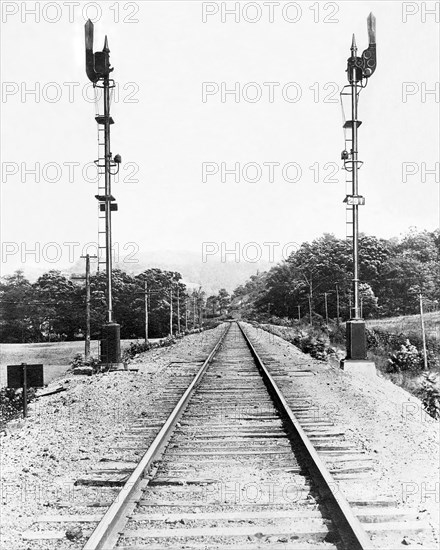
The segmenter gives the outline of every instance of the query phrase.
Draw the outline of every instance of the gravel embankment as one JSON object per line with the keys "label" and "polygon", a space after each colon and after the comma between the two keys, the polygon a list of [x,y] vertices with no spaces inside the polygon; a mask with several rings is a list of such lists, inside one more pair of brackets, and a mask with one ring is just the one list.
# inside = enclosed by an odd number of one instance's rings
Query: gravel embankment
{"label": "gravel embankment", "polygon": [[[171,347],[152,350],[136,358],[131,366],[139,368],[139,372],[118,372],[102,374],[91,377],[70,375],[58,381],[67,391],[38,399],[30,408],[30,417],[25,421],[13,421],[1,442],[2,524],[0,547],[9,550],[26,550],[30,548],[73,548],[69,542],[30,543],[22,539],[22,533],[34,523],[36,517],[43,514],[101,513],[117,489],[97,490],[95,495],[89,489],[75,486],[74,482],[89,473],[103,457],[114,457],[115,443],[137,418],[150,419],[153,423],[162,418],[157,413],[166,406],[171,407],[172,395],[169,388],[184,379],[179,375],[196,373],[198,361],[203,361],[224,327],[220,326],[206,333],[188,336]],[[438,529],[439,485],[439,424],[423,413],[420,401],[383,378],[369,379],[353,376],[327,364],[310,358],[282,339],[246,325],[246,329],[283,368],[300,366],[311,370],[316,375],[297,379],[297,389],[310,397],[323,413],[329,415],[336,425],[346,428],[346,436],[375,457],[379,473],[378,492],[392,496],[407,507],[415,507],[422,513],[429,512],[434,531]]]}
{"label": "gravel embankment", "polygon": [[[48,386],[63,385],[67,391],[38,399],[30,405],[29,418],[9,423],[6,435],[1,438],[1,458],[2,520],[0,547],[9,550],[23,550],[36,546],[22,539],[22,533],[34,523],[36,517],[43,514],[77,513],[97,513],[104,510],[90,507],[95,499],[97,505],[109,500],[116,489],[91,493],[90,489],[75,486],[74,482],[88,473],[103,457],[111,456],[117,440],[138,417],[151,419],[152,423],[158,420],[158,411],[166,401],[170,408],[168,386],[175,383],[176,377],[185,369],[189,374],[195,373],[200,365],[187,363],[204,360],[225,327],[221,326],[204,333],[187,336],[171,347],[155,349],[136,357],[129,367],[138,368],[138,372],[124,371],[101,374],[90,377],[68,375]],[[48,548],[61,548],[60,542],[50,541]],[[45,543],[36,543],[41,548]]]}
{"label": "gravel embankment", "polygon": [[[302,353],[298,348],[279,337],[245,323],[246,330],[256,343],[260,347],[286,369],[297,366],[311,370],[316,375],[296,378],[296,390],[308,396],[323,416],[328,416],[337,426],[346,428],[346,437],[374,456],[379,477],[376,488],[378,495],[389,495],[407,508],[417,509],[423,518],[426,514],[430,519],[435,540],[433,550],[440,547],[439,531],[440,473],[440,423],[425,413],[420,400],[381,376],[370,378],[355,376],[325,362],[316,360]],[[413,539],[413,543],[417,548],[417,542]]]}

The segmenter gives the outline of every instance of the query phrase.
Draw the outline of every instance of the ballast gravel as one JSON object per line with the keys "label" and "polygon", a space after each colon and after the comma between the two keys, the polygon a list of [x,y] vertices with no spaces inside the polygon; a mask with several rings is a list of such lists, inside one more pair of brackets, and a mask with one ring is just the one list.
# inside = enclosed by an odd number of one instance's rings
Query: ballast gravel
{"label": "ballast gravel", "polygon": [[[320,417],[329,419],[338,427],[346,428],[346,438],[374,457],[378,479],[374,482],[377,495],[387,495],[397,501],[402,507],[417,510],[422,518],[427,518],[432,528],[432,550],[440,549],[440,421],[434,419],[425,412],[419,399],[379,375],[371,377],[351,374],[328,362],[320,361],[304,354],[294,345],[271,333],[244,322],[244,327],[256,346],[257,351],[261,349],[287,371],[297,368],[312,370],[313,376],[295,377],[295,391],[309,397]],[[406,536],[402,533],[402,547],[409,545],[419,548],[417,535]]]}
{"label": "ballast gravel", "polygon": [[[101,458],[114,456],[114,448],[118,438],[140,419],[158,423],[158,410],[163,408],[165,400],[172,409],[169,388],[174,385],[183,372],[191,376],[195,374],[224,329],[222,325],[214,329],[185,337],[172,346],[150,350],[134,358],[128,367],[139,371],[117,371],[88,376],[74,376],[70,373],[48,385],[48,389],[61,385],[66,391],[40,398],[29,405],[29,416],[25,419],[10,422],[1,437],[1,517],[0,548],[7,550],[26,550],[30,548],[75,548],[74,537],[61,545],[61,541],[36,542],[23,540],[22,533],[32,526],[38,516],[46,514],[97,513],[105,511],[101,504],[109,503],[117,489],[81,487],[75,485],[75,481],[87,475],[93,467],[102,467]],[[127,459],[133,459],[133,453],[127,453]]]}
{"label": "ballast gravel", "polygon": [[[102,467],[101,459],[114,457],[115,442],[140,419],[156,423],[162,420],[158,412],[168,400],[170,408],[174,397],[169,387],[175,387],[182,374],[194,374],[211,349],[225,325],[204,333],[187,336],[172,347],[152,350],[136,357],[129,366],[139,371],[111,372],[90,377],[66,375],[49,386],[62,385],[67,391],[41,398],[31,404],[28,419],[11,422],[1,438],[1,494],[2,498],[0,548],[10,550],[79,548],[77,537],[85,536],[74,525],[70,525],[72,540],[37,542],[23,540],[22,533],[30,528],[35,529],[35,519],[42,514],[102,513],[117,492],[117,488],[94,488],[75,486],[75,481],[87,475],[93,467]],[[379,377],[370,379],[346,373],[328,363],[314,360],[286,341],[246,324],[246,331],[285,369],[301,367],[312,371],[313,376],[296,378],[296,389],[305,392],[322,411],[338,426],[345,427],[348,438],[373,455],[379,472],[378,491],[396,499],[404,507],[417,508],[422,515],[427,514],[433,527],[434,550],[438,546],[439,490],[439,423],[424,413],[420,401],[389,381]],[[402,546],[418,547],[416,538],[402,536]],[[133,460],[133,453],[127,452],[126,461]]]}

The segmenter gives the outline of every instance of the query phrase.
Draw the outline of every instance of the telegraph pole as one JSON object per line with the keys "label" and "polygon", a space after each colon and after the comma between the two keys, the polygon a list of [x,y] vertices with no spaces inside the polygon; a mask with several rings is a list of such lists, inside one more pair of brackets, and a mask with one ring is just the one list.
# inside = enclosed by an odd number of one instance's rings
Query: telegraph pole
{"label": "telegraph pole", "polygon": [[371,12],[367,20],[369,46],[358,58],[355,36],[353,35],[351,47],[351,54],[347,62],[347,76],[349,83],[341,92],[341,98],[342,104],[344,96],[350,96],[351,119],[345,121],[343,126],[348,135],[345,139],[346,147],[341,155],[344,169],[351,175],[351,194],[347,195],[344,201],[352,214],[352,247],[353,269],[352,289],[353,293],[353,307],[350,307],[350,318],[346,326],[346,346],[347,356],[341,363],[342,368],[372,373],[375,365],[366,361],[367,357],[365,322],[360,311],[359,288],[359,206],[365,205],[365,198],[359,194],[358,172],[363,163],[358,158],[358,129],[362,122],[358,118],[358,103],[360,91],[366,86],[366,82],[372,75],[376,68],[376,25],[375,18]]}
{"label": "telegraph pole", "polygon": [[339,293],[339,284],[337,283],[335,283],[336,291],[336,300],[337,318],[337,325],[339,328],[340,322],[340,312]]}
{"label": "telegraph pole", "polygon": [[194,295],[193,296],[193,329],[195,329],[196,325],[196,299]]}
{"label": "telegraph pole", "polygon": [[298,310],[298,321],[301,322],[301,306],[299,305],[297,306]]}
{"label": "telegraph pole", "polygon": [[185,330],[187,333],[188,329],[188,299],[186,296],[185,301]]}
{"label": "telegraph pole", "polygon": [[97,256],[91,256],[87,253],[85,256],[81,256],[81,258],[85,258],[86,262],[85,269],[85,277],[79,276],[72,276],[72,279],[85,280],[86,296],[86,322],[85,345],[85,352],[84,354],[86,362],[90,357],[91,330],[91,300],[90,277],[90,258],[97,258]]}
{"label": "telegraph pole", "polygon": [[170,290],[170,335],[172,338],[173,334],[173,302],[172,304],[173,296],[173,292],[171,287]]}
{"label": "telegraph pole", "polygon": [[324,293],[325,303],[325,307],[326,323],[327,329],[328,327],[329,322],[328,315],[328,307],[327,296],[327,292]]}
{"label": "telegraph pole", "polygon": [[179,287],[177,287],[177,317],[178,331],[179,336],[181,331],[180,320],[180,296]]}
{"label": "telegraph pole", "polygon": [[148,342],[149,322],[148,300],[148,284],[146,279],[144,282],[144,290],[145,310],[145,340],[146,344]]}
{"label": "telegraph pole", "polygon": [[421,292],[419,296],[420,306],[420,314],[421,322],[422,336],[423,350],[424,364],[424,368],[426,371],[428,367],[427,354],[426,343],[425,326],[424,322],[423,301],[423,297]]}
{"label": "telegraph pole", "polygon": [[90,335],[91,329],[90,325],[91,317],[90,305],[91,301],[90,280],[90,255],[87,253],[85,257],[86,261],[86,271],[85,275],[86,293],[86,324],[85,347],[85,360],[87,361],[90,357]]}
{"label": "telegraph pole", "polygon": [[[113,161],[110,149],[110,125],[114,123],[110,113],[110,88],[114,87],[114,81],[108,77],[113,70],[110,66],[108,41],[106,35],[102,52],[93,53],[93,43],[94,27],[92,22],[88,20],[85,25],[86,71],[88,78],[92,81],[94,86],[103,89],[103,115],[97,115],[95,119],[99,126],[103,126],[104,134],[104,159],[98,159],[97,163],[98,169],[104,168],[104,176],[105,182],[104,195],[96,195],[99,205],[100,211],[104,211],[105,215],[106,293],[106,323],[102,328],[101,353],[101,362],[111,365],[121,363],[120,338],[120,325],[114,322],[113,313],[112,280],[112,249],[111,212],[117,210],[117,205],[112,202],[116,200],[111,193],[111,176],[117,173],[121,160],[120,155],[115,155]],[[116,172],[111,172],[112,167]]]}

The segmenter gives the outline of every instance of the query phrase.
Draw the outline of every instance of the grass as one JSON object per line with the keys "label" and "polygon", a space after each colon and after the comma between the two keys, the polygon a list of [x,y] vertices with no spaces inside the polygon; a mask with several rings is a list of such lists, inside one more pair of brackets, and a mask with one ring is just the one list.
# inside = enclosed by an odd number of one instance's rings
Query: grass
{"label": "grass", "polygon": [[[402,338],[409,339],[422,353],[423,347],[421,319],[420,315],[409,315],[382,319],[367,320],[366,324],[369,329],[376,330],[381,335],[391,334],[395,341],[402,340]],[[438,361],[440,346],[440,311],[424,314],[425,336],[429,362],[434,370],[438,370]],[[377,352],[382,350],[377,350],[373,349],[368,353],[378,353],[377,357],[379,365],[385,367],[387,362],[384,353]],[[395,351],[396,344],[393,346],[385,346],[385,352]],[[374,360],[376,358],[370,357]]]}
{"label": "grass", "polygon": [[[421,318],[419,314],[414,315],[410,315],[379,319],[369,320],[366,321],[367,327],[380,329],[395,334],[406,334],[409,339],[411,334],[415,334],[420,338],[422,337]],[[440,342],[440,311],[424,313],[424,320],[426,337]]]}
{"label": "grass", "polygon": [[[84,353],[84,341],[80,341],[44,343],[12,344],[0,344],[0,387],[6,386],[7,380],[7,365],[20,364],[24,362],[31,364],[44,364],[44,381],[46,384],[65,373],[69,366],[70,362],[77,353]],[[99,352],[98,340],[91,341],[91,355],[97,357]],[[121,346],[122,350],[128,347],[133,340],[121,340]]]}
{"label": "grass", "polygon": [[[377,368],[391,381],[422,400],[426,406],[426,401],[434,392],[438,396],[440,377],[437,376],[437,383],[433,386],[427,385],[424,375],[426,371],[422,370],[415,371],[407,370],[399,372],[388,372],[388,359],[390,354],[396,351],[396,344],[387,344],[383,342],[379,345],[368,350],[368,358],[375,362]],[[367,327],[376,331],[383,336],[392,335],[395,341],[403,336],[416,346],[420,353],[423,353],[421,315],[408,315],[390,318],[371,320],[367,320]],[[440,311],[424,314],[425,335],[428,361],[428,373],[439,374],[440,340]],[[436,396],[436,409],[437,418],[440,414],[440,402]]]}
{"label": "grass", "polygon": [[[426,408],[426,402],[431,396],[435,402],[435,414],[440,418],[440,402],[439,398],[440,386],[440,377],[437,377],[437,383],[433,382],[432,386],[426,383],[425,374],[435,375],[439,373],[440,343],[439,333],[440,321],[440,312],[426,313],[425,320],[426,340],[428,356],[428,371],[418,368],[412,370],[406,369],[399,372],[389,372],[388,363],[391,354],[396,353],[407,338],[422,353],[422,335],[420,319],[420,315],[414,315],[367,321],[367,326],[371,331],[375,331],[375,337],[367,352],[368,359],[374,362],[378,370],[385,377],[415,396],[421,399]],[[337,349],[337,359],[345,356],[344,331],[335,331],[335,326],[328,335],[317,327],[313,328],[303,324],[300,329],[316,337],[321,336],[324,340],[330,336],[331,345]],[[259,326],[291,342],[297,328],[293,328],[290,324],[263,326]],[[329,357],[330,363],[335,364],[335,357]]]}

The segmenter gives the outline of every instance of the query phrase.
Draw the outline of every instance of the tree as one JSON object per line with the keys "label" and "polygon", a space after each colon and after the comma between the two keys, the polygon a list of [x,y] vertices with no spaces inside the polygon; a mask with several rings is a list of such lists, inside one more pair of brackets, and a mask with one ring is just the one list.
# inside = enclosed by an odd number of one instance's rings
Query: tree
{"label": "tree", "polygon": [[248,318],[252,319],[258,317],[259,313],[258,304],[263,301],[266,294],[266,284],[267,272],[263,272],[252,275],[246,283],[236,288],[233,293],[231,299],[231,309],[241,311]]}
{"label": "tree", "polygon": [[359,292],[361,309],[363,318],[376,317],[378,310],[378,300],[373,291],[371,287],[368,283],[360,283],[359,288]]}
{"label": "tree", "polygon": [[219,290],[218,295],[218,302],[220,311],[220,315],[222,315],[228,308],[230,304],[231,299],[229,294],[226,290],[226,289],[223,288]]}
{"label": "tree", "polygon": [[394,239],[388,242],[389,256],[379,280],[376,292],[383,315],[389,316],[416,313],[419,307],[418,295],[422,293],[427,304],[433,303],[439,299],[440,294],[439,251],[436,240],[436,234],[411,228],[401,239]]}
{"label": "tree", "polygon": [[180,328],[184,325],[185,310],[184,305],[185,301],[188,296],[186,287],[181,281],[181,273],[169,271],[163,271],[157,268],[151,268],[136,276],[136,293],[137,298],[128,303],[134,306],[138,322],[138,334],[144,334],[145,312],[145,299],[144,290],[146,281],[148,290],[149,312],[149,334],[153,337],[162,337],[169,333],[170,325],[170,297],[172,290],[173,310],[173,334],[179,326],[178,311],[180,315]]}
{"label": "tree", "polygon": [[55,270],[51,270],[37,279],[33,286],[33,300],[31,303],[31,314],[35,323],[38,323],[39,329],[46,339],[50,340],[52,335],[57,338],[62,335],[69,339],[73,339],[79,328],[85,329],[84,317],[85,303],[85,298],[79,286],[76,285],[59,271]]}
{"label": "tree", "polygon": [[191,305],[190,309],[193,315],[193,323],[194,327],[198,326],[201,327],[202,325],[203,317],[206,316],[206,301],[205,297],[206,295],[201,286],[197,289],[193,289],[190,299],[190,303]]}
{"label": "tree", "polygon": [[33,338],[39,339],[35,332],[30,317],[30,313],[29,300],[31,296],[32,287],[30,283],[26,278],[21,270],[17,270],[13,275],[5,276],[0,284],[0,295],[2,304],[0,322],[2,342],[26,342]]}
{"label": "tree", "polygon": [[[418,297],[421,292],[427,306],[433,306],[440,301],[440,231],[430,232],[412,229],[400,239],[379,239],[373,236],[360,235],[359,242],[360,272],[360,294],[364,316],[390,315],[416,313],[418,309]],[[264,282],[258,293],[252,294],[257,316],[270,313],[276,316],[294,318],[297,314],[297,305],[305,312],[311,307],[313,313],[325,317],[325,294],[328,298],[329,317],[336,318],[336,283],[338,288],[341,317],[347,319],[351,311],[353,270],[351,245],[347,242],[328,233],[310,243],[304,243],[285,261],[273,267],[264,277]],[[246,290],[250,281],[236,289],[233,294],[234,303],[241,303],[250,313],[249,297],[252,293]]]}
{"label": "tree", "polygon": [[[339,287],[341,291],[342,302],[349,289],[349,280],[350,250],[347,242],[336,239],[333,235],[326,234],[310,243],[304,243],[284,262],[271,269],[267,276],[267,295],[262,297],[257,304],[262,311],[270,305],[271,313],[281,317],[297,317],[297,306],[303,307],[304,311],[308,311],[310,305],[313,312],[325,316],[325,293],[330,294],[335,292],[335,283],[339,283]],[[336,316],[336,307],[330,303],[330,316]]]}
{"label": "tree", "polygon": [[[0,322],[2,341],[12,342],[43,341],[48,339],[64,337],[72,340],[79,331],[85,332],[85,293],[84,286],[69,279],[59,271],[52,270],[42,275],[33,285],[28,281],[20,270],[11,276],[4,277],[0,284],[0,295],[3,307]],[[155,269],[148,270],[136,276],[115,268],[113,272],[113,303],[114,319],[121,325],[121,338],[133,338],[145,336],[145,281],[149,290],[150,317],[149,332],[152,337],[162,337],[169,333],[170,293],[171,289],[173,296],[173,325],[179,327],[178,309],[180,316],[180,327],[185,313],[183,305],[187,295],[186,286],[182,283],[180,273]],[[98,272],[90,277],[91,299],[91,332],[93,338],[100,339],[102,326],[106,321],[106,272]],[[204,293],[200,292],[198,298],[203,300]]]}
{"label": "tree", "polygon": [[206,303],[207,315],[212,315],[210,316],[215,317],[217,314],[217,309],[219,305],[219,301],[218,296],[214,295],[210,295],[207,299]]}

